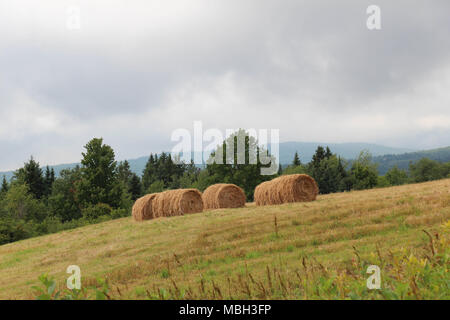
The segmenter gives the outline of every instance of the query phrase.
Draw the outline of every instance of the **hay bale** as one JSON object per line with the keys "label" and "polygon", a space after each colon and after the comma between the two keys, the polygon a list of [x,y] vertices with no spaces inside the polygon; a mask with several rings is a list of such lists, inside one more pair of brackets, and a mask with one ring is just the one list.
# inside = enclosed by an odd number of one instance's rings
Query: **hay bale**
{"label": "hay bale", "polygon": [[132,215],[136,221],[142,221],[152,219],[154,218],[154,213],[152,203],[153,205],[153,201],[156,196],[156,194],[148,194],[136,200],[135,204],[133,206],[132,211]]}
{"label": "hay bale", "polygon": [[246,202],[246,196],[244,192],[241,188],[236,185],[232,184],[214,184],[206,189],[202,195],[204,207],[206,209],[232,208],[244,207]]}
{"label": "hay bale", "polygon": [[179,189],[177,190],[170,190],[156,194],[156,195],[153,201],[153,210],[155,218],[160,217],[166,217],[182,215],[192,213],[203,212],[203,204],[201,192],[196,189]]}
{"label": "hay bale", "polygon": [[257,206],[268,205],[274,205],[291,202],[301,202],[314,201],[316,198],[319,190],[317,184],[313,178],[305,174],[295,174],[291,175],[287,175],[276,178],[270,181],[264,182],[258,185],[255,189],[254,196],[255,202]]}

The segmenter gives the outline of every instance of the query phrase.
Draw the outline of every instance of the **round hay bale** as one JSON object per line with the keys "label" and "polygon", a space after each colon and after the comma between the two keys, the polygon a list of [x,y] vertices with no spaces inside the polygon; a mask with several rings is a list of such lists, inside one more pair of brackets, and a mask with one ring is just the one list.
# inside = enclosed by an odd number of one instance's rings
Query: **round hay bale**
{"label": "round hay bale", "polygon": [[154,218],[154,212],[152,204],[156,194],[148,194],[136,200],[135,204],[133,206],[132,210],[132,214],[133,218],[137,221],[142,221],[152,219]]}
{"label": "round hay bale", "polygon": [[203,204],[201,192],[196,189],[179,189],[177,190],[170,190],[159,193],[155,196],[153,203],[153,209],[155,217],[166,217],[182,215],[192,213],[203,212]]}
{"label": "round hay bale", "polygon": [[254,197],[256,205],[260,206],[265,205],[274,205],[291,202],[301,202],[314,201],[316,198],[319,190],[317,184],[313,178],[305,174],[295,174],[291,175],[287,175],[276,178],[270,181],[264,182],[260,184],[255,188]]}
{"label": "round hay bale", "polygon": [[214,184],[205,190],[202,195],[204,207],[206,209],[233,208],[244,207],[246,202],[246,196],[244,192],[241,188],[236,185],[232,184]]}

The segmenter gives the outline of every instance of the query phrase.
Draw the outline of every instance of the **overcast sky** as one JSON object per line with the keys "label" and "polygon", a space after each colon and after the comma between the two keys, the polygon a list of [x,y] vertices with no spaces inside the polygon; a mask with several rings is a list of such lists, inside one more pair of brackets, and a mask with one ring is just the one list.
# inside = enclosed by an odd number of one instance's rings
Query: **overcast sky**
{"label": "overcast sky", "polygon": [[[16,169],[32,155],[42,164],[79,162],[84,145],[93,137],[101,137],[114,148],[119,159],[132,158],[172,148],[171,133],[178,128],[192,129],[193,121],[202,120],[204,128],[279,128],[281,141],[366,142],[418,149],[450,146],[450,1],[378,1],[207,0],[164,0],[158,1],[70,0],[0,0],[0,170]],[[368,31],[366,8],[374,3],[381,8],[381,30]],[[67,26],[71,5],[80,8],[80,29],[71,30]]]}

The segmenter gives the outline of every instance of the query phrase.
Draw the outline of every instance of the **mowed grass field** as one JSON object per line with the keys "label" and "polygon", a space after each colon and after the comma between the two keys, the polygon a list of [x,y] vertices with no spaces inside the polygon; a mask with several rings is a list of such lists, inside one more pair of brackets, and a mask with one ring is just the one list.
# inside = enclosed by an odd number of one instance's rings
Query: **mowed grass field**
{"label": "mowed grass field", "polygon": [[[361,261],[377,260],[381,264],[397,251],[407,248],[426,258],[430,240],[424,229],[433,237],[439,232],[434,245],[449,234],[442,234],[442,225],[450,219],[450,179],[433,182],[320,196],[313,202],[257,207],[252,203],[241,209],[222,209],[178,217],[164,218],[138,223],[130,217],[89,226],[0,246],[0,299],[31,299],[36,297],[31,287],[38,284],[37,277],[45,272],[56,279],[59,288],[64,289],[67,277],[66,270],[69,265],[78,265],[81,269],[83,286],[95,285],[97,278],[107,279],[110,286],[109,296],[116,299],[177,298],[283,298],[290,299],[320,297],[319,289],[301,289],[313,272],[320,275],[317,281],[322,281],[322,275],[334,274],[334,270],[346,270],[350,277],[361,268],[359,277],[366,272]],[[336,294],[346,298],[348,293],[344,291]],[[335,282],[340,280],[340,276],[330,276]]]}

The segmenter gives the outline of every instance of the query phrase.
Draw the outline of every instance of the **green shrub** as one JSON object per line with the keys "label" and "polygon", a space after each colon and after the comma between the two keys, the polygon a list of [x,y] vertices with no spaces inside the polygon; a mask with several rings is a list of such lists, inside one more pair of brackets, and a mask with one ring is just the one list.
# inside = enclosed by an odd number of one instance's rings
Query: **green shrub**
{"label": "green shrub", "polygon": [[111,217],[112,209],[108,204],[100,203],[93,206],[90,206],[82,210],[82,213],[83,217],[89,220],[93,220],[104,216]]}

